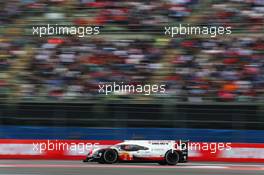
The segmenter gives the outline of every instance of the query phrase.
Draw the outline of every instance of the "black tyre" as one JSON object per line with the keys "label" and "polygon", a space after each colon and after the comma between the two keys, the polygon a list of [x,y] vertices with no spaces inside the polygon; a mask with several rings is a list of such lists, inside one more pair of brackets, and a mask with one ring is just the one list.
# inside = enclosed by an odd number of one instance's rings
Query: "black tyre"
{"label": "black tyre", "polygon": [[178,152],[170,150],[171,151],[168,151],[165,155],[165,160],[166,164],[171,165],[176,165],[179,161],[180,156]]}
{"label": "black tyre", "polygon": [[116,150],[110,149],[108,149],[104,151],[102,155],[102,161],[101,163],[111,164],[117,162],[118,158],[118,154]]}

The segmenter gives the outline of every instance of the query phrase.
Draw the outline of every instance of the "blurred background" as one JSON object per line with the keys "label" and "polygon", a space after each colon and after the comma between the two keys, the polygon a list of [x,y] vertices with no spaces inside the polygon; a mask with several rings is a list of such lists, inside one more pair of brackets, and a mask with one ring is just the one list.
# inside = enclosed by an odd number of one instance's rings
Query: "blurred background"
{"label": "blurred background", "polygon": [[[0,2],[0,138],[15,139],[188,139],[195,141],[263,142],[264,112],[264,0],[114,0],[11,0]],[[90,26],[100,26],[100,35],[81,38],[74,36],[49,36],[40,38],[32,35],[32,26],[47,24]],[[137,94],[116,94],[104,95],[98,93],[98,84],[104,82],[124,82],[124,84],[166,84],[166,94],[141,95]],[[164,26],[176,26],[180,24],[194,26],[232,26],[232,34],[218,36],[214,38],[207,36],[181,36],[173,38],[164,35]]]}

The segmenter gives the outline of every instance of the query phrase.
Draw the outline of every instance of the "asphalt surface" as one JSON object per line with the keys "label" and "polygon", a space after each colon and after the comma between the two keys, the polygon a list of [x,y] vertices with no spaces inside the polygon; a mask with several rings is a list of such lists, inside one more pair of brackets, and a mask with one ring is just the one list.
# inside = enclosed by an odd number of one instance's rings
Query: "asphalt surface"
{"label": "asphalt surface", "polygon": [[117,164],[109,165],[93,163],[83,163],[80,161],[57,161],[23,160],[0,160],[0,175],[173,175],[177,174],[180,175],[245,175],[264,175],[264,164],[242,164],[220,163],[193,163],[179,164],[176,166],[161,166],[157,164]]}

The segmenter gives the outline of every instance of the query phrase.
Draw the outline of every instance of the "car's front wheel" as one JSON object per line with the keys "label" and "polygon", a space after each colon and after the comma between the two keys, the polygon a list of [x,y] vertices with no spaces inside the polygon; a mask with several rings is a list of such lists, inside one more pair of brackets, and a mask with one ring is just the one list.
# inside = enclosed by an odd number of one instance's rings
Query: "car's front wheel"
{"label": "car's front wheel", "polygon": [[168,151],[165,155],[165,160],[166,164],[171,165],[176,165],[179,161],[180,156],[178,152],[177,151],[173,151],[172,150]]}
{"label": "car's front wheel", "polygon": [[108,149],[104,151],[102,155],[100,163],[103,163],[110,164],[114,163],[118,161],[118,154],[116,150],[112,149]]}

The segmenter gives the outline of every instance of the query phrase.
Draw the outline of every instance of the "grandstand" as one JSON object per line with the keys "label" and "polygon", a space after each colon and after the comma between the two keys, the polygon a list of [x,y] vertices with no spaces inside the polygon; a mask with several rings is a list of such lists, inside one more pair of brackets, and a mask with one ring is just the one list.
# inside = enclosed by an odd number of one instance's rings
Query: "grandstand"
{"label": "grandstand", "polygon": [[[143,104],[147,105],[135,115],[145,116],[160,115],[168,119],[174,116],[191,116],[191,120],[205,113],[207,120],[213,114],[209,111],[204,111],[202,106],[213,105],[213,113],[229,103],[233,109],[238,109],[233,116],[242,116],[239,111],[240,105],[246,106],[246,116],[263,116],[264,84],[264,77],[263,2],[256,0],[251,1],[229,0],[176,0],[132,1],[48,0],[13,0],[0,3],[1,8],[0,49],[0,94],[3,104],[2,116],[28,117],[36,115],[46,117],[48,113],[53,113],[50,105],[57,104],[56,109],[63,112],[54,112],[54,118],[77,115],[81,118],[91,112],[91,116],[126,116],[131,117],[128,111],[136,111],[140,106],[129,108],[129,104]],[[50,36],[40,37],[32,35],[32,27],[46,24],[89,26],[100,26],[101,30],[100,35],[86,38],[80,38],[76,36]],[[179,24],[188,24],[198,26],[232,26],[232,35],[212,37],[208,36],[183,36],[172,38],[164,35],[164,27]],[[166,84],[166,90],[164,94],[128,94],[113,93],[107,96],[98,93],[98,83],[119,82],[130,84]],[[74,108],[67,110],[65,106],[77,102],[78,109],[87,108],[77,114]],[[202,105],[193,113],[189,111],[193,104]],[[223,119],[226,113],[219,114],[218,119]],[[124,109],[117,105],[125,104]],[[253,122],[260,122],[255,117]],[[36,107],[29,109],[30,104]],[[165,122],[164,126],[172,126]],[[233,124],[229,125],[224,125],[233,128]],[[186,117],[178,119],[184,121]],[[11,107],[7,104],[16,104]],[[88,109],[87,105],[94,106]],[[6,123],[15,123],[13,120]],[[148,111],[154,109],[154,113]]]}

